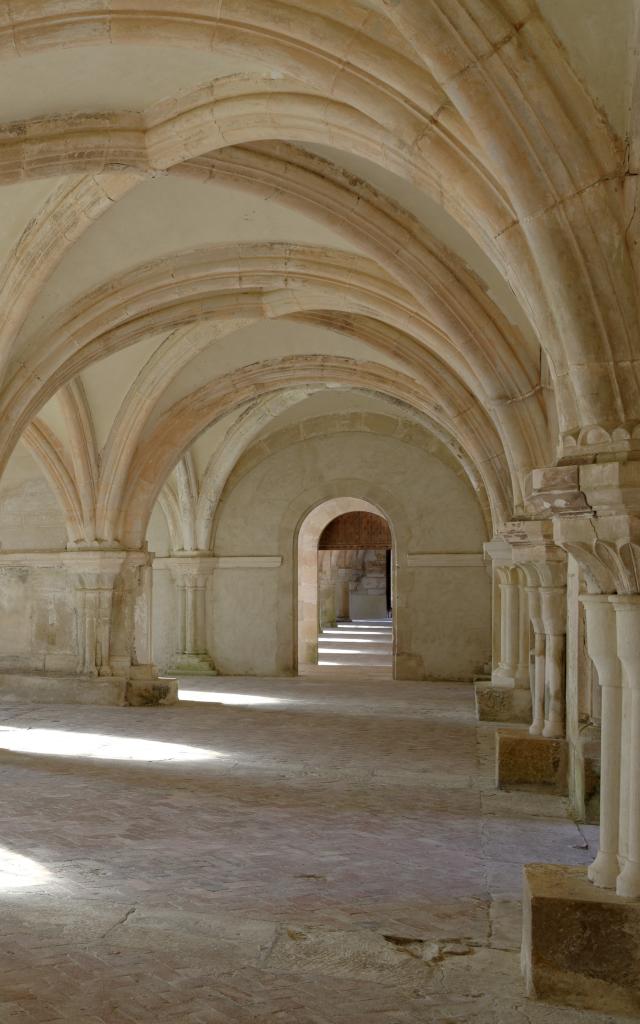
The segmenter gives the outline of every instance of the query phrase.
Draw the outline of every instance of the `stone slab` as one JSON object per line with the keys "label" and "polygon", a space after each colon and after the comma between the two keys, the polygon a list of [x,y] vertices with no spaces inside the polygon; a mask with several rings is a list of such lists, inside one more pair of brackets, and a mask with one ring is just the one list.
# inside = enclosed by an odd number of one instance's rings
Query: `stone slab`
{"label": "stone slab", "polygon": [[125,704],[125,680],[120,677],[89,677],[44,675],[21,673],[0,673],[0,704],[30,703],[41,704],[73,704],[107,706],[121,706]]}
{"label": "stone slab", "polygon": [[539,999],[603,1012],[629,1014],[637,1017],[640,1013],[640,902],[622,898],[607,890],[596,888],[587,880],[586,868],[547,864],[531,864],[524,867],[523,934],[521,961],[528,996]]}
{"label": "stone slab", "polygon": [[483,721],[530,723],[532,719],[532,706],[530,690],[489,684],[484,682],[477,682],[475,688],[476,711],[478,720]]}
{"label": "stone slab", "polygon": [[567,795],[567,767],[568,755],[567,744],[565,740],[533,736],[524,730],[497,729],[496,734],[496,782],[499,789],[525,789],[547,790],[551,793],[559,795]]}

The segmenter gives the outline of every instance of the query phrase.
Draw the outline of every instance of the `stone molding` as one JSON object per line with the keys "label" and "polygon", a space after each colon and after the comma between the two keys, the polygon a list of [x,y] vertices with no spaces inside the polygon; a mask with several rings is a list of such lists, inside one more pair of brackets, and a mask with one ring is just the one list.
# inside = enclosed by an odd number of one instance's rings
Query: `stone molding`
{"label": "stone molding", "polygon": [[154,567],[158,570],[169,570],[177,574],[196,574],[204,572],[210,572],[216,569],[269,569],[280,568],[283,561],[282,556],[242,556],[238,555],[230,556],[217,556],[211,555],[203,556],[196,553],[177,553],[170,556],[156,558]]}

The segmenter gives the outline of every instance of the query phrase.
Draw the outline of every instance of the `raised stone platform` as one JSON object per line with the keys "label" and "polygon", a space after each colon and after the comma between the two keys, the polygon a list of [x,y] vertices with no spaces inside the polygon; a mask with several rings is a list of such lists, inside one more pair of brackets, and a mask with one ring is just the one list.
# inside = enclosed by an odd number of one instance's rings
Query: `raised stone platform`
{"label": "raised stone platform", "polygon": [[532,719],[532,706],[530,690],[498,685],[479,681],[475,686],[476,713],[479,721],[530,723]]}
{"label": "raised stone platform", "polygon": [[496,734],[496,783],[499,789],[545,789],[556,795],[567,795],[567,744],[565,740],[533,736],[523,729],[497,729]]}
{"label": "raised stone platform", "polygon": [[640,902],[622,898],[607,890],[596,888],[587,879],[586,868],[533,863],[524,867],[523,932],[521,963],[528,995],[542,1000],[611,1013],[625,1013],[637,1017],[640,1013]]}
{"label": "raised stone platform", "polygon": [[72,704],[102,706],[135,706],[165,704],[175,704],[178,698],[178,685],[175,679],[126,679],[122,677],[108,676],[102,677],[58,675],[30,673],[0,673],[0,704]]}

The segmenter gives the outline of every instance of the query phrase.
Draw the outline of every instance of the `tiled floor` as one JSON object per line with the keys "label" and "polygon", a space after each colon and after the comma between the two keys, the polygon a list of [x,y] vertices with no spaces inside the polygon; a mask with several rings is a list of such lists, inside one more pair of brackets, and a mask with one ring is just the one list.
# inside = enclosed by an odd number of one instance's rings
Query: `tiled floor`
{"label": "tiled floor", "polygon": [[492,792],[492,727],[475,723],[469,686],[348,679],[260,680],[218,678],[183,682],[194,700],[175,708],[10,707],[0,713],[1,838],[0,1022],[280,1024],[567,1024],[612,1021],[611,1017],[546,1006],[525,1000],[518,967],[520,873],[528,860],[581,863],[591,860],[594,831],[542,814],[563,809],[540,798]]}

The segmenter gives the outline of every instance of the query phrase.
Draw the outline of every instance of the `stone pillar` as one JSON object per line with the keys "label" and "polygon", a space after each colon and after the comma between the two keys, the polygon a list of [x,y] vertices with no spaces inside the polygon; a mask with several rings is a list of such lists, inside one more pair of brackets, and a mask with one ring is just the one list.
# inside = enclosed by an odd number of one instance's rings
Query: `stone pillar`
{"label": "stone pillar", "polygon": [[550,587],[544,586],[540,588],[541,610],[545,634],[545,718],[542,735],[551,738],[562,738],[565,733],[565,693],[564,656],[566,621],[566,589],[562,587]]}
{"label": "stone pillar", "polygon": [[507,684],[514,685],[518,666],[519,652],[519,586],[516,569],[501,567],[498,570],[500,581],[501,631],[501,658],[496,674],[498,680],[503,685]]}
{"label": "stone pillar", "polygon": [[[638,1012],[640,1008],[640,978],[637,953],[640,936],[640,652],[640,462],[625,460],[559,466],[532,471],[524,486],[526,506],[553,517],[554,541],[578,562],[589,593],[581,596],[585,609],[587,650],[598,672],[602,699],[601,752],[601,847],[589,871],[558,865],[532,865],[526,866],[522,960],[529,995],[564,1001],[577,996],[581,1006],[604,1012]],[[605,891],[615,883],[616,891]]]}
{"label": "stone pillar", "polygon": [[532,721],[529,729],[530,735],[541,735],[544,727],[546,662],[546,640],[541,607],[540,591],[538,584],[527,587],[528,595],[529,612],[534,631],[534,673],[532,699]]}
{"label": "stone pillar", "polygon": [[528,592],[523,580],[519,577],[518,584],[518,607],[519,611],[518,632],[518,660],[514,680],[515,688],[530,690],[530,614],[528,602]]}
{"label": "stone pillar", "polygon": [[174,671],[180,675],[201,674],[210,675],[215,674],[215,668],[207,650],[206,635],[206,602],[207,582],[213,571],[215,560],[210,554],[196,551],[175,554],[166,560],[176,585],[178,612],[177,619],[176,656]]}
{"label": "stone pillar", "polygon": [[483,547],[485,560],[491,564],[492,596],[492,678],[496,677],[496,682],[499,682],[498,674],[500,665],[502,661],[502,613],[500,579],[500,568],[511,563],[511,550],[502,537],[495,535],[490,542],[485,543]]}
{"label": "stone pillar", "polygon": [[611,601],[615,609],[618,655],[622,668],[622,684],[623,688],[621,752],[620,823],[619,851],[621,868],[616,884],[616,893],[623,897],[640,898],[640,594],[614,596]]}
{"label": "stone pillar", "polygon": [[111,640],[114,584],[121,571],[126,555],[124,551],[84,550],[67,553],[65,559],[66,564],[75,576],[75,580],[79,656],[78,674],[88,676],[125,675],[121,670],[114,671],[111,662]]}
{"label": "stone pillar", "polygon": [[602,695],[600,794],[600,832],[599,851],[594,862],[589,866],[588,877],[598,886],[611,888],[615,887],[619,866],[618,862],[620,807],[621,692],[620,663],[617,656],[616,615],[608,595],[583,595],[580,599],[585,608],[587,651],[596,668]]}

